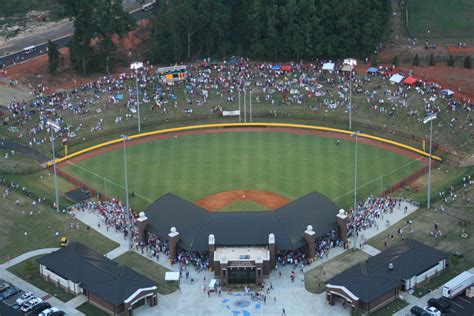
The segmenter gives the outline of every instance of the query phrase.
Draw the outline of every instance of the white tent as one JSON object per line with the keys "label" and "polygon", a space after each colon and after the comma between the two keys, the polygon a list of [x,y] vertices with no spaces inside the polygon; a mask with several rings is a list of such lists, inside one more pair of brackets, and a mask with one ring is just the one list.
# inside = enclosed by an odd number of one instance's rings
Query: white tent
{"label": "white tent", "polygon": [[399,83],[405,78],[402,75],[398,74],[394,74],[389,80],[391,81],[389,82]]}
{"label": "white tent", "polygon": [[179,272],[166,272],[165,275],[165,281],[178,281],[179,279]]}
{"label": "white tent", "polygon": [[340,69],[344,72],[351,72],[354,68],[354,66],[352,65],[346,64]]}
{"label": "white tent", "polygon": [[335,64],[330,62],[326,63],[324,63],[322,68],[323,70],[332,71],[334,70]]}

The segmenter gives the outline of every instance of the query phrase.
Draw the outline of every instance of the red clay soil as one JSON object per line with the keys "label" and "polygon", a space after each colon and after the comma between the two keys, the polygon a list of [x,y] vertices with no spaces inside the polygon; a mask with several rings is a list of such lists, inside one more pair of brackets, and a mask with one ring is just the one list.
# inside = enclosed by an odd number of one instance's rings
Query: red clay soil
{"label": "red clay soil", "polygon": [[[414,76],[425,81],[433,82],[437,83],[444,88],[447,88],[455,92],[454,98],[458,100],[467,99],[474,100],[474,69],[470,69],[470,70],[458,67],[451,67],[439,65],[434,67],[424,67],[422,66],[414,67],[410,65],[402,65],[394,70],[406,73],[411,70],[414,72]],[[356,71],[360,73],[366,73],[370,66],[366,65],[361,65],[356,67]],[[383,65],[389,67],[391,65]]]}
{"label": "red clay soil", "polygon": [[291,200],[280,195],[270,192],[265,191],[249,190],[233,190],[209,195],[195,202],[198,205],[210,211],[216,211],[236,201],[241,200],[253,201],[267,208],[274,210],[279,208],[289,203]]}

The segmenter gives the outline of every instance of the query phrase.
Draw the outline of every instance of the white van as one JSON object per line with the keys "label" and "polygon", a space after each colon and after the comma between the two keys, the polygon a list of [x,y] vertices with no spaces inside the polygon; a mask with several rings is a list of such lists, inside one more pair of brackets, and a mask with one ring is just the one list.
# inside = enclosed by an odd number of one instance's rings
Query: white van
{"label": "white van", "polygon": [[26,55],[30,54],[34,52],[36,52],[36,47],[34,46],[30,46],[23,49],[23,54]]}

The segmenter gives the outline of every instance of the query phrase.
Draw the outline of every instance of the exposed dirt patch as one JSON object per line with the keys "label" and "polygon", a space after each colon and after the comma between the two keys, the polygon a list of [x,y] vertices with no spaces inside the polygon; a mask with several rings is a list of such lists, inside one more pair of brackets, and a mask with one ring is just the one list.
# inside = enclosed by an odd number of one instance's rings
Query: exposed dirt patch
{"label": "exposed dirt patch", "polygon": [[265,207],[274,210],[280,207],[289,203],[290,199],[287,198],[272,192],[253,190],[233,190],[209,195],[195,202],[198,205],[210,211],[216,211],[236,201],[243,200],[252,201],[264,206]]}

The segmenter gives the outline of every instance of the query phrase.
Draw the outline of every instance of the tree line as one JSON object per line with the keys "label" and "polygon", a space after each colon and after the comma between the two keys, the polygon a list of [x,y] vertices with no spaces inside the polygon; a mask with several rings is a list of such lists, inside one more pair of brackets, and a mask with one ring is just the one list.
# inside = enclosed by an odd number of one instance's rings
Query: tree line
{"label": "tree line", "polygon": [[369,57],[387,29],[390,11],[390,1],[384,0],[211,0],[164,0],[159,2],[152,19],[151,32],[147,48],[150,61],[157,63],[174,63],[204,57],[220,58],[232,55],[247,56],[254,59],[277,60],[293,60],[323,58]]}

